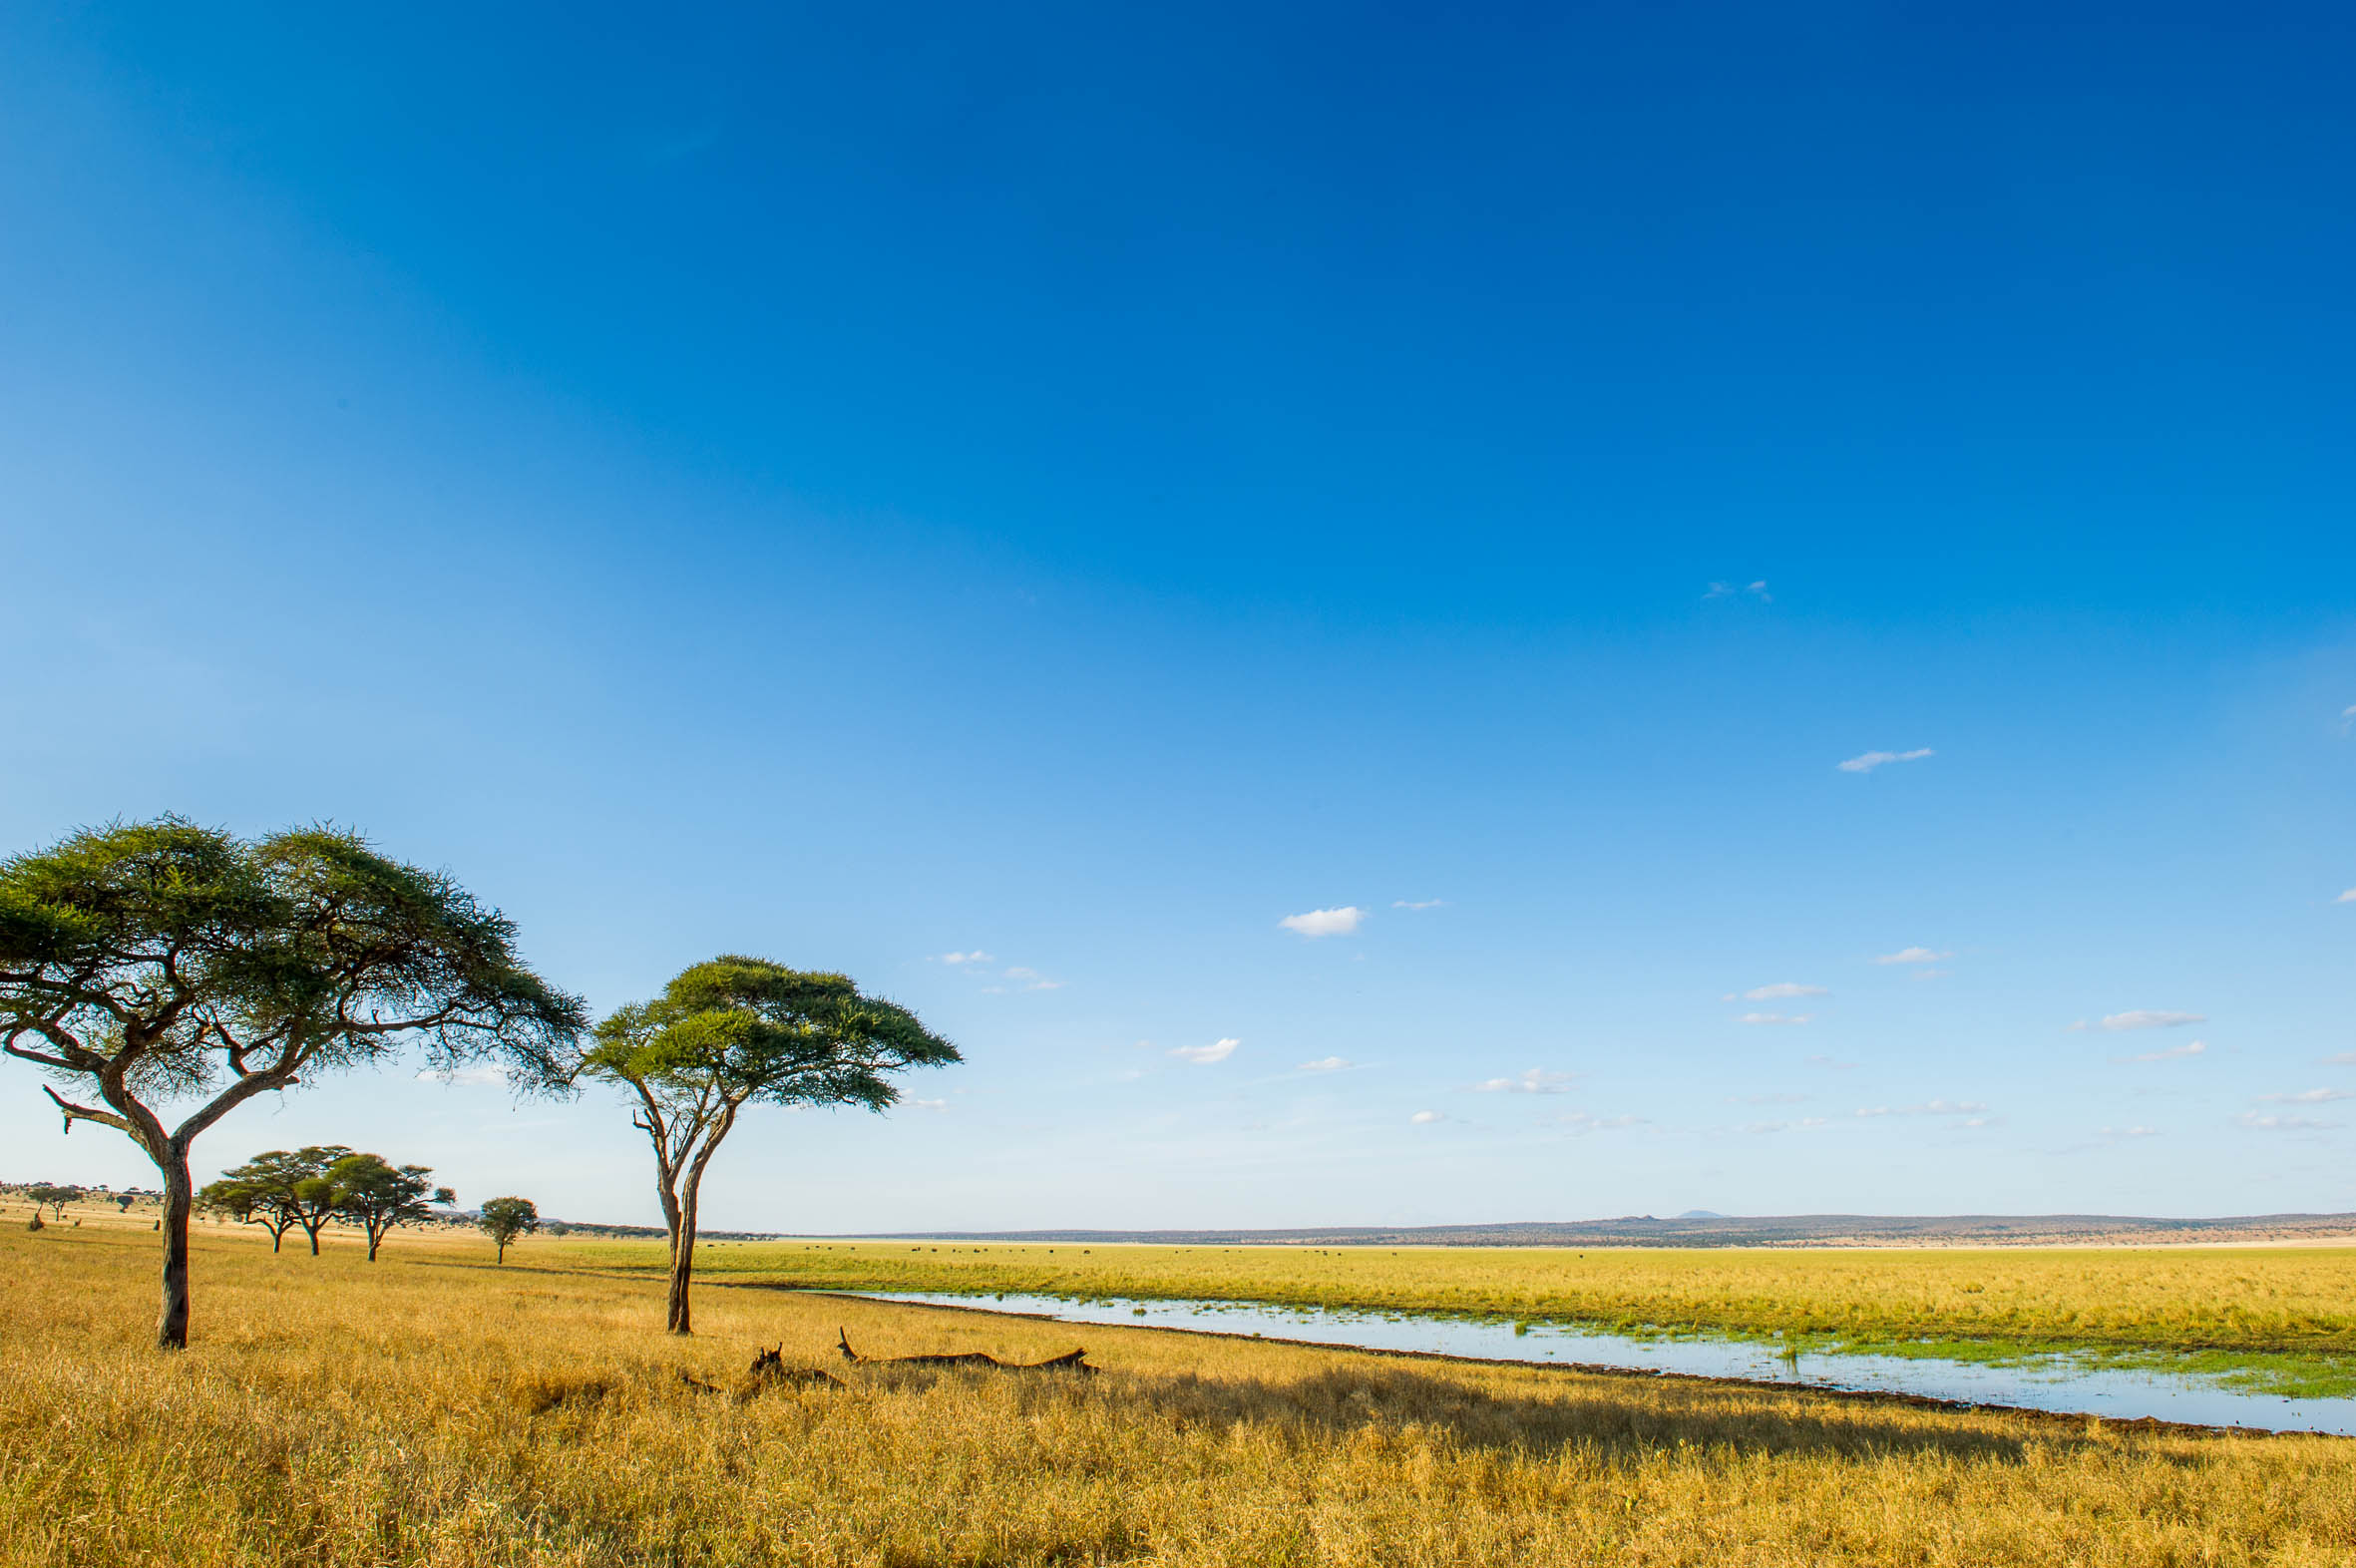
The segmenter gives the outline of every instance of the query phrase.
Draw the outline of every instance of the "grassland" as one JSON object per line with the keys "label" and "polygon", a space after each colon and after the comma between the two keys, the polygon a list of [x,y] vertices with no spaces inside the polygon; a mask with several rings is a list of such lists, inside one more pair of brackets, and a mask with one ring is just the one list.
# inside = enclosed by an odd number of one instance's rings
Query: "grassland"
{"label": "grassland", "polygon": [[755,1345],[784,1343],[789,1360],[822,1365],[838,1322],[873,1353],[979,1349],[1025,1361],[1072,1348],[1070,1327],[748,1290],[705,1291],[695,1341],[665,1340],[655,1281],[544,1269],[580,1249],[534,1241],[498,1270],[479,1245],[403,1236],[371,1267],[350,1244],[274,1257],[252,1233],[198,1232],[195,1343],[177,1357],[149,1350],[155,1242],[147,1230],[92,1225],[0,1231],[0,1313],[10,1356],[0,1386],[0,1562],[54,1568],[535,1564],[2312,1564],[2356,1562],[2356,1445],[2334,1439],[2198,1436],[1985,1412],[1939,1412],[1797,1391],[1420,1363],[1114,1329],[1084,1331],[1101,1377],[847,1369],[846,1386],[771,1391],[741,1401],[692,1389],[678,1373],[735,1384]]}
{"label": "grassland", "polygon": [[[1922,1250],[1387,1249],[1101,1247],[790,1242],[729,1244],[698,1253],[698,1268],[710,1279],[842,1289],[1044,1293],[1086,1298],[1193,1299],[1462,1314],[1738,1335],[1801,1334],[1872,1343],[1929,1339],[2167,1351],[2183,1349],[2356,1357],[2356,1248],[2185,1248]],[[622,1272],[660,1269],[660,1243],[571,1242],[560,1254],[570,1265]]]}

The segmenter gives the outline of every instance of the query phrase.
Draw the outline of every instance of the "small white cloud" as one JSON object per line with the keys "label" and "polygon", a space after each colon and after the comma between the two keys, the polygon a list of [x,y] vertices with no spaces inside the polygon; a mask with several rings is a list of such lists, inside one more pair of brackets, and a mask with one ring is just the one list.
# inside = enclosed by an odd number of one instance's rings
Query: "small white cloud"
{"label": "small white cloud", "polygon": [[1870,751],[1836,764],[1837,770],[1855,773],[1867,773],[1886,764],[1909,762],[1929,757],[1935,754],[1931,748],[1918,748],[1904,752]]}
{"label": "small white cloud", "polygon": [[1890,954],[1875,957],[1873,962],[1878,965],[1920,965],[1936,963],[1953,957],[1952,953],[1935,951],[1922,946],[1911,946]]}
{"label": "small white cloud", "polygon": [[2322,1059],[2323,1064],[2349,1066],[2356,1065],[2356,1051],[2348,1051],[2335,1054]]}
{"label": "small white cloud", "polygon": [[1297,1070],[1315,1072],[1328,1072],[1344,1070],[1356,1065],[1351,1061],[1338,1055],[1330,1055],[1323,1058],[1301,1063]]}
{"label": "small white cloud", "polygon": [[1486,1080],[1474,1086],[1477,1092],[1509,1092],[1539,1094],[1553,1094],[1567,1092],[1568,1086],[1580,1075],[1532,1067],[1517,1077],[1500,1077]]}
{"label": "small white cloud", "polygon": [[2102,1017],[2097,1023],[2077,1022],[2070,1027],[2077,1030],[2099,1028],[2108,1031],[2122,1031],[2189,1025],[2208,1021],[2205,1015],[2186,1012],[2147,1009],[2136,1009]]}
{"label": "small white cloud", "polygon": [[2126,1063],[2154,1063],[2172,1060],[2188,1059],[2204,1053],[2208,1049],[2206,1041],[2195,1039],[2178,1046],[2127,1056],[2112,1058],[2116,1061]]}
{"label": "small white cloud", "polygon": [[1753,1011],[1742,1015],[1737,1021],[1747,1025],[1801,1025],[1810,1021],[1813,1014],[1800,1014],[1788,1015],[1771,1012]]}
{"label": "small white cloud", "polygon": [[910,1102],[914,1108],[929,1111],[945,1111],[950,1107],[947,1099],[934,1099],[918,1098]]}
{"label": "small white cloud", "polygon": [[1333,909],[1322,909],[1282,918],[1279,927],[1309,938],[1316,938],[1354,933],[1366,917],[1366,912],[1358,907],[1342,907]]}
{"label": "small white cloud", "polygon": [[1921,969],[1909,972],[1909,979],[1916,981],[1927,981],[1950,977],[1951,971],[1939,969]]}
{"label": "small white cloud", "polygon": [[1200,1064],[1209,1064],[1223,1061],[1232,1055],[1240,1044],[1240,1039],[1226,1036],[1208,1045],[1196,1046],[1184,1046],[1173,1048],[1168,1054],[1181,1059]]}
{"label": "small white cloud", "polygon": [[2284,1103],[2311,1104],[2337,1101],[2356,1097],[2350,1091],[2328,1088],[2318,1088],[2303,1091],[2262,1095],[2257,1097],[2261,1103]]}
{"label": "small white cloud", "polygon": [[1841,1061],[1827,1055],[1818,1054],[1807,1057],[1805,1062],[1809,1065],[1832,1070],[1845,1070],[1855,1068],[1858,1064],[1852,1061]]}
{"label": "small white cloud", "polygon": [[2356,887],[2352,887],[2339,895],[2332,901],[2336,904],[2356,904]]}
{"label": "small white cloud", "polygon": [[2245,1112],[2235,1118],[2237,1125],[2253,1130],[2288,1131],[2321,1130],[2339,1127],[2341,1123],[2294,1115],[2261,1114]]}
{"label": "small white cloud", "polygon": [[1418,1125],[1425,1125],[1439,1122],[1447,1119],[1443,1113],[1433,1110],[1422,1110],[1413,1113],[1409,1119],[1411,1124]]}
{"label": "small white cloud", "polygon": [[1766,601],[1772,602],[1767,584],[1765,580],[1756,580],[1742,586],[1731,582],[1711,581],[1704,595],[1705,599],[1720,599],[1734,596],[1740,593],[1747,593]]}
{"label": "small white cloud", "polygon": [[1049,990],[1063,987],[1067,982],[1047,979],[1033,969],[1016,966],[1002,971],[1005,978],[1023,982],[1024,988],[1032,990]]}
{"label": "small white cloud", "polygon": [[1766,1134],[1791,1130],[1819,1128],[1827,1124],[1826,1118],[1813,1117],[1793,1120],[1759,1121],[1747,1124],[1741,1129],[1746,1132]]}
{"label": "small white cloud", "polygon": [[433,1081],[451,1085],[486,1086],[506,1086],[511,1080],[509,1068],[497,1065],[475,1065],[457,1067],[445,1070],[426,1069],[416,1074],[418,1081]]}
{"label": "small white cloud", "polygon": [[2124,1129],[2115,1129],[2108,1127],[2101,1128],[2101,1135],[2106,1138],[2141,1138],[2159,1135],[2158,1129],[2147,1125],[2137,1125]]}
{"label": "small white cloud", "polygon": [[1415,901],[1397,900],[1392,903],[1392,908],[1413,911],[1426,910],[1448,906],[1449,901],[1438,899]]}
{"label": "small white cloud", "polygon": [[1763,1001],[1810,996],[1829,995],[1829,990],[1823,986],[1785,981],[1762,985],[1740,993],[1746,1000]]}
{"label": "small white cloud", "polygon": [[995,962],[992,956],[980,950],[967,952],[952,952],[938,956],[938,962],[958,966]]}

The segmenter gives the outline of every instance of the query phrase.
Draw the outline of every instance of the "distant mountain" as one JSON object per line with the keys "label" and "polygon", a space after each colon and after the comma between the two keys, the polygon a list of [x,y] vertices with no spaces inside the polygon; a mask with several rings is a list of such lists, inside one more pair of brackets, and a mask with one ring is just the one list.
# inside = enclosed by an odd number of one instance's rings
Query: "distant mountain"
{"label": "distant mountain", "polygon": [[1721,1220],[1728,1217],[1715,1211],[1693,1209],[1673,1217],[1680,1220]]}
{"label": "distant mountain", "polygon": [[864,1239],[1068,1244],[1572,1247],[1794,1247],[2078,1245],[2356,1240],[2356,1214],[2289,1214],[2203,1219],[2088,1215],[1923,1217],[1847,1215],[1733,1217],[1698,1213],[1667,1219],[1644,1216],[1582,1222],[1530,1222],[1412,1227],[1339,1227],[1260,1230],[1242,1228],[1150,1231],[1064,1230],[867,1234]]}

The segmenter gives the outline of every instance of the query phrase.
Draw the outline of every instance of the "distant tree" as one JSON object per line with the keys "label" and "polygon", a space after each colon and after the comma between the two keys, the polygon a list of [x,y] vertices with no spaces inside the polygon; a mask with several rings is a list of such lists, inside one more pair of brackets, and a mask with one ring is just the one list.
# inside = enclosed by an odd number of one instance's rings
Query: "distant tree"
{"label": "distant tree", "polygon": [[51,1208],[56,1219],[62,1222],[64,1206],[68,1203],[79,1201],[83,1195],[79,1187],[65,1186],[48,1183],[37,1183],[27,1189],[27,1196],[38,1208],[44,1206]]}
{"label": "distant tree", "polygon": [[[581,1000],[548,986],[516,957],[513,925],[444,876],[385,859],[354,834],[325,827],[292,830],[249,842],[176,818],[81,831],[54,846],[0,863],[0,1047],[100,1103],[50,1096],[66,1118],[116,1127],[146,1152],[162,1173],[164,1262],[158,1346],[186,1346],[190,1312],[188,1224],[196,1200],[189,1155],[196,1137],[245,1100],[422,1043],[432,1066],[500,1055],[520,1088],[566,1089],[563,1059],[587,1021]],[[168,1129],[155,1106],[168,1099],[195,1104],[178,1126]]]}
{"label": "distant tree", "polygon": [[494,1241],[497,1248],[496,1262],[503,1264],[505,1249],[520,1236],[537,1232],[541,1224],[535,1204],[531,1200],[509,1196],[490,1199],[482,1205],[477,1222],[480,1229]]}
{"label": "distant tree", "polygon": [[[330,1145],[266,1151],[244,1164],[225,1171],[220,1181],[208,1185],[205,1191],[215,1193],[216,1202],[202,1205],[218,1215],[268,1227],[273,1235],[273,1252],[286,1229],[299,1226],[309,1239],[312,1256],[319,1255],[318,1234],[336,1216],[335,1187],[327,1174],[334,1163],[352,1152],[347,1146]],[[245,1199],[242,1214],[234,1205]]]}
{"label": "distant tree", "polygon": [[392,1166],[376,1154],[350,1154],[331,1165],[325,1175],[332,1188],[336,1215],[364,1230],[368,1245],[367,1260],[374,1262],[383,1237],[393,1228],[433,1220],[432,1206],[454,1204],[456,1194],[448,1187],[430,1187],[431,1168],[420,1165]]}
{"label": "distant tree", "polygon": [[271,1234],[274,1253],[278,1252],[284,1233],[295,1224],[292,1214],[270,1200],[270,1195],[255,1183],[223,1178],[207,1184],[195,1194],[194,1208],[196,1213],[221,1221],[259,1225]]}
{"label": "distant tree", "polygon": [[727,955],[682,971],[652,1001],[623,1006],[599,1024],[578,1073],[621,1085],[635,1101],[632,1120],[652,1144],[671,1253],[666,1327],[674,1335],[691,1333],[689,1298],[700,1183],[713,1156],[747,1104],[859,1105],[880,1112],[899,1098],[888,1073],[961,1061],[959,1050],[897,1004],[863,995],[845,975],[794,971],[764,960]]}
{"label": "distant tree", "polygon": [[127,1214],[130,1207],[134,1206],[137,1201],[135,1195],[128,1193],[120,1193],[111,1195],[118,1206],[119,1214]]}

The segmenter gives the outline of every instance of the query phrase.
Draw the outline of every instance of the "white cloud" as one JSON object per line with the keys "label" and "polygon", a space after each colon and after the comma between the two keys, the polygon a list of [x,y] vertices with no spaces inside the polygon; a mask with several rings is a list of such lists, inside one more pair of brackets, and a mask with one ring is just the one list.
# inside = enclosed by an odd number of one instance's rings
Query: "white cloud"
{"label": "white cloud", "polygon": [[1498,1077],[1484,1081],[1474,1086],[1478,1092],[1507,1092],[1550,1094],[1567,1092],[1568,1085],[1580,1075],[1573,1073],[1554,1071],[1533,1067],[1517,1077]]}
{"label": "white cloud", "polygon": [[1443,1113],[1433,1110],[1422,1110],[1413,1113],[1409,1119],[1411,1124],[1418,1125],[1425,1125],[1439,1122],[1447,1119]]}
{"label": "white cloud", "polygon": [[1034,970],[1020,966],[1007,968],[1003,973],[1005,978],[1022,981],[1025,989],[1040,990],[1062,988],[1067,982],[1047,979]]}
{"label": "white cloud", "polygon": [[2109,1138],[2142,1138],[2160,1135],[2158,1129],[2147,1125],[2135,1125],[2123,1130],[2118,1130],[2108,1127],[2101,1129],[2102,1136]]}
{"label": "white cloud", "polygon": [[2187,1059],[2204,1053],[2208,1048],[2205,1041],[2196,1039],[2178,1046],[2127,1056],[2113,1058],[2114,1061],[2126,1063],[2153,1063],[2171,1060]]}
{"label": "white cloud", "polygon": [[1316,1072],[1327,1072],[1344,1070],[1356,1065],[1351,1061],[1338,1055],[1329,1056],[1302,1063],[1297,1070]]}
{"label": "white cloud", "polygon": [[946,1111],[950,1103],[945,1099],[931,1099],[919,1098],[911,1101],[912,1106],[918,1109],[930,1111]]}
{"label": "white cloud", "polygon": [[2148,1009],[2135,1009],[2102,1017],[2096,1024],[2082,1020],[2070,1026],[2077,1030],[2100,1028],[2107,1031],[2122,1031],[2160,1027],[2175,1027],[2208,1021],[2206,1015],[2185,1012]]}
{"label": "white cloud", "polygon": [[1934,951],[1924,947],[1912,946],[1891,954],[1878,956],[1872,961],[1878,965],[1917,965],[1937,963],[1953,957],[1952,953]]}
{"label": "white cloud", "polygon": [[1292,931],[1308,938],[1318,938],[1355,932],[1366,917],[1366,911],[1356,907],[1343,907],[1332,909],[1322,909],[1283,918],[1279,923],[1280,928]]}
{"label": "white cloud", "polygon": [[2323,1064],[2336,1065],[2356,1065],[2356,1051],[2339,1052],[2323,1059]]}
{"label": "white cloud", "polygon": [[1224,1061],[1240,1046],[1240,1038],[1224,1037],[1208,1045],[1198,1046],[1184,1046],[1173,1048],[1168,1054],[1190,1062],[1208,1064]]}
{"label": "white cloud", "polygon": [[1801,1025],[1810,1021],[1812,1014],[1787,1015],[1778,1013],[1754,1011],[1743,1015],[1736,1021],[1749,1025]]}
{"label": "white cloud", "polygon": [[1739,593],[1747,593],[1757,597],[1764,602],[1772,602],[1772,596],[1768,591],[1768,584],[1764,580],[1756,580],[1744,585],[1727,582],[1712,581],[1704,596],[1707,600],[1731,597]]}
{"label": "white cloud", "polygon": [[1904,752],[1870,751],[1836,764],[1837,770],[1855,773],[1867,773],[1886,764],[1908,762],[1929,757],[1935,754],[1931,748],[1918,748]]}
{"label": "white cloud", "polygon": [[2310,1104],[2337,1101],[2356,1097],[2350,1091],[2327,1088],[2318,1088],[2304,1091],[2262,1095],[2257,1097],[2261,1103],[2287,1103]]}
{"label": "white cloud", "polygon": [[1846,1070],[1857,1066],[1857,1062],[1837,1060],[1827,1055],[1818,1054],[1807,1057],[1805,1062],[1809,1065],[1832,1070]]}
{"label": "white cloud", "polygon": [[1553,1124],[1566,1128],[1575,1134],[1582,1135],[1595,1131],[1618,1130],[1646,1124],[1646,1119],[1632,1115],[1623,1115],[1611,1117],[1598,1117],[1590,1113],[1579,1111],[1548,1119]]}
{"label": "white cloud", "polygon": [[1952,972],[1941,969],[1920,969],[1909,972],[1909,979],[1916,981],[1926,981],[1949,977]]}
{"label": "white cloud", "polygon": [[1762,1001],[1809,996],[1829,995],[1829,990],[1823,986],[1785,981],[1762,985],[1740,993],[1745,1000]]}
{"label": "white cloud", "polygon": [[1987,1112],[1990,1107],[1980,1102],[1952,1102],[1941,1099],[1896,1107],[1883,1106],[1857,1109],[1853,1114],[1858,1117],[1912,1116],[1919,1115],[1957,1115],[1976,1116]]}
{"label": "white cloud", "polygon": [[419,1081],[432,1081],[455,1085],[482,1086],[506,1086],[510,1081],[510,1070],[504,1066],[492,1065],[472,1065],[443,1070],[428,1069],[418,1072],[416,1076]]}
{"label": "white cloud", "polygon": [[1751,1133],[1772,1133],[1788,1130],[1800,1130],[1818,1128],[1826,1125],[1826,1118],[1812,1117],[1792,1120],[1760,1121],[1747,1124],[1741,1130]]}
{"label": "white cloud", "polygon": [[2356,887],[2352,887],[2339,895],[2332,901],[2336,904],[2356,904]]}
{"label": "white cloud", "polygon": [[2235,1118],[2237,1125],[2254,1130],[2285,1131],[2320,1130],[2340,1127],[2341,1123],[2294,1115],[2260,1114],[2245,1112]]}
{"label": "white cloud", "polygon": [[1418,901],[1395,900],[1391,908],[1418,911],[1448,906],[1449,901],[1437,899]]}
{"label": "white cloud", "polygon": [[980,950],[967,952],[952,952],[938,956],[938,962],[956,966],[995,962],[992,956]]}

